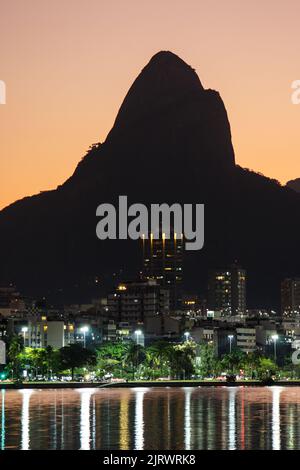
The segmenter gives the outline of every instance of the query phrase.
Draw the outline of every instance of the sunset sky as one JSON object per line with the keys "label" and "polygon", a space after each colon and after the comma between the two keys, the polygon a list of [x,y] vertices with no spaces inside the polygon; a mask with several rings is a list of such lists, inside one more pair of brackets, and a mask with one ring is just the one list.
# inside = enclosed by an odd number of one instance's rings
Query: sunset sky
{"label": "sunset sky", "polygon": [[0,0],[0,80],[5,81],[7,89],[7,105],[0,105],[0,208],[22,197],[55,187],[71,175],[80,159],[91,144],[105,139],[128,88],[151,56],[160,50],[171,50],[182,58],[196,70],[204,87],[218,90],[224,100],[230,120],[237,163],[278,179],[283,183],[300,175],[300,106],[291,103],[291,83],[300,77],[300,0],[223,1],[179,0],[156,1],[134,0]]}

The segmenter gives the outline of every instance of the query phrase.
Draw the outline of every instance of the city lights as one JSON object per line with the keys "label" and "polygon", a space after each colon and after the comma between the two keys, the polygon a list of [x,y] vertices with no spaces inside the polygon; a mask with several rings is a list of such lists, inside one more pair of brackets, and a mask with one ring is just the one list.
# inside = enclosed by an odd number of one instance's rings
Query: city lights
{"label": "city lights", "polygon": [[86,348],[86,334],[88,333],[89,329],[89,327],[88,326],[84,326],[80,328],[80,330],[83,334],[84,342],[84,348]]}
{"label": "city lights", "polygon": [[233,335],[228,335],[229,342],[230,346],[230,354],[232,351],[232,341],[234,337]]}
{"label": "city lights", "polygon": [[25,347],[26,338],[26,334],[28,331],[28,327],[24,326],[23,326],[21,330],[23,332],[23,336],[24,346]]}
{"label": "city lights", "polygon": [[274,345],[274,360],[276,364],[277,358],[277,350],[276,346],[278,338],[279,338],[278,334],[274,334],[273,336],[272,334],[272,338]]}

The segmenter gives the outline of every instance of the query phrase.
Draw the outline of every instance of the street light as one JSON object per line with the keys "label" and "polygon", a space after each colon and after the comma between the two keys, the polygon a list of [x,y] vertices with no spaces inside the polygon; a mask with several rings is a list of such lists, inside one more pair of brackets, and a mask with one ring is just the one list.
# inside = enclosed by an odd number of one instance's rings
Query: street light
{"label": "street light", "polygon": [[136,344],[139,344],[139,336],[140,336],[142,335],[142,331],[140,330],[135,330],[134,334],[136,337]]}
{"label": "street light", "polygon": [[[133,378],[135,379],[136,374],[136,370],[138,367],[138,348],[136,348],[136,364],[134,365],[133,374]],[[136,330],[135,329],[134,334],[136,337],[136,345],[139,345],[139,336],[143,335],[141,330]]]}
{"label": "street light", "polygon": [[[187,332],[184,332],[185,341],[188,342],[190,336],[190,332],[186,331]],[[186,377],[186,371],[184,367],[183,371],[184,375],[184,381]]]}
{"label": "street light", "polygon": [[276,364],[277,358],[276,343],[279,337],[276,333],[275,335],[272,335],[272,339],[274,344],[274,361]]}
{"label": "street light", "polygon": [[189,332],[185,332],[184,334],[186,342],[187,340],[188,342],[189,336],[190,338],[190,333]]}
{"label": "street light", "polygon": [[23,332],[24,346],[25,347],[26,336],[26,332],[28,332],[28,328],[27,326],[23,326],[21,330]]}
{"label": "street light", "polygon": [[84,326],[79,330],[83,333],[84,339],[84,348],[86,348],[86,334],[89,330],[89,327],[88,326]]}
{"label": "street light", "polygon": [[230,344],[230,355],[232,351],[232,341],[234,337],[233,335],[228,335],[228,337]]}

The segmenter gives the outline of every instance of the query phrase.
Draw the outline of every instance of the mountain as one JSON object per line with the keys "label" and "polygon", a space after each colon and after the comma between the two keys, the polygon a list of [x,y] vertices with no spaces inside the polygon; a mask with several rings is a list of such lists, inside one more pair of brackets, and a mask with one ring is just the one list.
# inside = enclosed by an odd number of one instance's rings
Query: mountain
{"label": "mountain", "polygon": [[[235,260],[248,270],[248,294],[250,306],[278,306],[280,279],[287,275],[299,275],[300,257],[298,247],[300,232],[300,222],[297,216],[300,206],[300,195],[272,180],[236,165],[227,113],[219,93],[203,87],[195,71],[181,59],[171,52],[163,51],[155,55],[141,72],[129,90],[121,106],[112,129],[103,143],[92,147],[76,168],[74,173],[65,183],[54,190],[20,200],[0,212],[0,283],[12,282],[29,295],[43,294],[57,301],[82,300],[112,285],[118,276],[126,278],[135,275],[141,264],[141,246],[137,241],[101,241],[96,238],[96,208],[100,203],[109,202],[117,205],[118,195],[127,195],[130,203],[139,202],[147,204],[158,202],[205,203],[205,247],[200,252],[187,252],[185,259],[185,288],[191,291],[205,291],[208,268],[229,265]],[[101,280],[95,286],[95,277]]]}
{"label": "mountain", "polygon": [[295,191],[299,193],[300,193],[300,178],[296,178],[296,179],[288,181],[286,184],[287,187],[294,190]]}

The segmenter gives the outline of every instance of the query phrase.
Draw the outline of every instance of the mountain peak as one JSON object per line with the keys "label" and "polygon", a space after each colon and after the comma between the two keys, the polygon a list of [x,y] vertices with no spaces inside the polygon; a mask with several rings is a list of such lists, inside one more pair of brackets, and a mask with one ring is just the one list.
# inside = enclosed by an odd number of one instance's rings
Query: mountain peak
{"label": "mountain peak", "polygon": [[153,55],[148,64],[148,65],[159,64],[162,66],[178,65],[183,66],[186,68],[191,68],[186,62],[174,53],[170,51],[160,51]]}
{"label": "mountain peak", "polygon": [[198,76],[194,69],[175,54],[169,51],[160,51],[153,56],[134,82],[128,92],[121,106],[115,122],[115,127],[120,127],[139,120],[153,111],[158,111],[170,106],[175,105],[185,97],[192,94],[202,93],[204,89]]}
{"label": "mountain peak", "polygon": [[167,74],[170,79],[175,80],[180,80],[183,85],[190,87],[194,87],[203,89],[202,85],[198,76],[194,69],[189,65],[182,59],[171,51],[160,51],[155,54],[144,68],[142,73],[151,71],[162,74]]}

